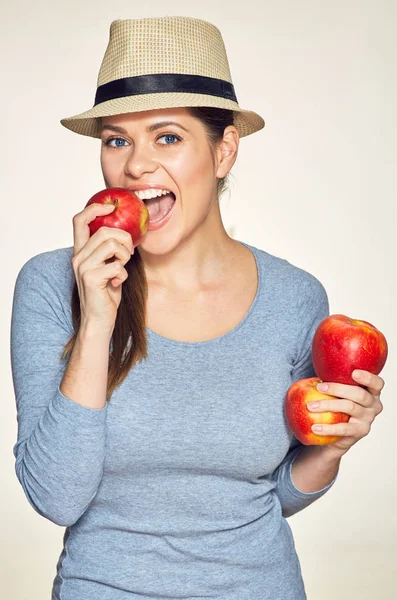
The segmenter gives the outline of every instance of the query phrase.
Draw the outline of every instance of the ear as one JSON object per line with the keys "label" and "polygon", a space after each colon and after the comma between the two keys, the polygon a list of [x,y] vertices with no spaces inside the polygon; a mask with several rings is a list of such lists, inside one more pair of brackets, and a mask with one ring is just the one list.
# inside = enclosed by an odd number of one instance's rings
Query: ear
{"label": "ear", "polygon": [[231,125],[225,128],[223,138],[218,144],[216,150],[218,165],[216,175],[217,178],[223,178],[228,174],[237,158],[239,143],[239,135],[235,126]]}

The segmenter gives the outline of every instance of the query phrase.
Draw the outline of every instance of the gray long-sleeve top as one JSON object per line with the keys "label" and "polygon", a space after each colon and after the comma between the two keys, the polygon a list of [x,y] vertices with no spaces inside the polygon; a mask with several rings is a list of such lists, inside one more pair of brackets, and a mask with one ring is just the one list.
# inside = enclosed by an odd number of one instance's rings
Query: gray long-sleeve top
{"label": "gray long-sleeve top", "polygon": [[18,422],[18,438],[14,448],[16,474],[31,505],[41,515],[66,529],[53,586],[52,600],[104,600],[213,598],[219,600],[304,600],[307,596],[288,518],[321,497],[335,482],[314,493],[301,492],[291,480],[291,465],[302,446],[291,432],[284,416],[285,393],[294,380],[315,376],[311,358],[311,341],[318,325],[329,313],[327,294],[321,282],[305,270],[241,241],[254,253],[259,276],[258,291],[249,310],[237,326],[218,338],[198,343],[170,340],[148,329],[149,354],[147,360],[137,363],[103,409],[87,408],[62,395],[59,387],[67,364],[61,361],[61,351],[73,332],[70,302],[75,279],[71,263],[72,247],[53,250],[32,257],[22,266],[15,284],[11,328],[11,356]]}

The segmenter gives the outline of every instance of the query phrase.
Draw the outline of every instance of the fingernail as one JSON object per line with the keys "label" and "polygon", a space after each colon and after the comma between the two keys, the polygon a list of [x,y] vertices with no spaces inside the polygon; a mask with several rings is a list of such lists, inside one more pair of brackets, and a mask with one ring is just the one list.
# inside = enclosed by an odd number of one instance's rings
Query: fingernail
{"label": "fingernail", "polygon": [[321,432],[323,429],[324,428],[320,425],[313,425],[312,428],[313,431],[317,432]]}
{"label": "fingernail", "polygon": [[317,383],[317,387],[316,385],[317,390],[322,391],[326,391],[328,389],[328,385],[325,383],[319,383],[318,385]]}
{"label": "fingernail", "polygon": [[316,401],[317,402],[310,402],[306,405],[311,409],[318,408],[320,404],[320,403]]}
{"label": "fingernail", "polygon": [[352,374],[354,378],[359,379],[362,377],[362,372],[359,370],[354,370]]}

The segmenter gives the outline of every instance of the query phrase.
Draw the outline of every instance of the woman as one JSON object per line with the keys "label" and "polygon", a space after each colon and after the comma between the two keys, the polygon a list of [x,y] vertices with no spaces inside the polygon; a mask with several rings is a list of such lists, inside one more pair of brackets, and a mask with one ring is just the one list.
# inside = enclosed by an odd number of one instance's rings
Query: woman
{"label": "woman", "polygon": [[301,600],[307,597],[291,531],[286,519],[326,494],[336,480],[341,458],[367,432],[382,407],[380,395],[384,380],[365,371],[357,374],[357,387],[328,382],[327,393],[340,399],[321,403],[317,411],[337,410],[351,414],[349,423],[325,426],[322,435],[340,435],[339,442],[323,446],[302,446],[290,433],[283,412],[286,391],[293,381],[315,375],[311,359],[311,342],[318,323],[330,313],[325,289],[314,276],[287,261],[227,236],[221,218],[218,199],[238,153],[239,139],[264,127],[262,117],[238,107],[220,31],[208,22],[183,16],[114,21],[99,76],[95,107],[61,123],[76,133],[101,138],[101,166],[106,186],[145,190],[163,190],[159,200],[146,199],[152,222],[158,221],[136,249],[129,234],[121,230],[103,227],[90,237],[88,222],[112,209],[94,203],[73,217],[74,247],[45,252],[30,259],[21,269],[15,287],[12,323],[12,365],[18,412],[18,440],[14,448],[17,475],[31,505],[41,515],[66,528],[51,600],[126,600],[130,598],[180,598],[207,597],[232,600]]}

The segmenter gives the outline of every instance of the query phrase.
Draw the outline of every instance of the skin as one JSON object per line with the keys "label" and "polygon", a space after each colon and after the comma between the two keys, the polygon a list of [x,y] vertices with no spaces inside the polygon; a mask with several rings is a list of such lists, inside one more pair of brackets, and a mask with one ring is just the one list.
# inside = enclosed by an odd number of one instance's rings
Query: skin
{"label": "skin", "polygon": [[307,403],[307,408],[313,412],[343,412],[351,416],[349,421],[345,423],[322,425],[320,430],[313,430],[321,435],[334,435],[341,436],[340,440],[332,444],[323,447],[324,451],[330,455],[340,458],[356,443],[370,432],[371,426],[376,417],[383,411],[383,405],[380,398],[385,382],[383,378],[364,370],[354,370],[351,377],[357,381],[359,385],[350,385],[332,382],[323,382],[316,385],[317,389],[339,399],[337,400],[322,400],[316,408]]}
{"label": "skin", "polygon": [[[147,233],[139,248],[144,265],[149,287],[161,287],[174,298],[195,298],[200,293],[219,288],[236,277],[236,271],[244,262],[241,256],[246,256],[246,248],[231,238],[223,227],[217,195],[217,181],[229,172],[238,156],[239,136],[234,125],[226,128],[222,139],[214,150],[209,146],[204,127],[200,121],[190,116],[184,107],[118,115],[102,118],[102,124],[122,127],[127,133],[102,132],[101,166],[106,187],[127,187],[134,184],[158,183],[177,194],[173,217],[163,229]],[[369,433],[373,421],[384,408],[379,397],[385,383],[382,377],[361,370],[362,379],[352,377],[359,382],[356,386],[328,382],[327,394],[339,398],[331,401],[322,400],[317,408],[307,408],[316,412],[329,411],[345,412],[350,415],[349,422],[323,426],[319,434],[341,436],[338,442],[323,446],[307,446],[300,453],[293,466],[294,481],[299,489],[311,491],[324,487],[335,475],[341,458],[354,444]],[[173,125],[148,133],[146,126],[167,119],[177,121],[190,131],[184,131]],[[113,141],[108,148],[103,142],[115,136],[126,141]],[[172,135],[180,136],[183,140],[177,141]]]}
{"label": "skin", "polygon": [[[188,114],[186,108],[172,108],[117,115],[102,118],[102,126],[107,125],[122,127],[128,133],[118,133],[104,130],[101,135],[101,166],[106,187],[128,187],[134,184],[156,183],[176,193],[176,203],[173,216],[167,225],[159,230],[148,232],[139,247],[149,285],[154,283],[177,293],[193,293],[221,285],[224,280],[232,278],[237,259],[247,250],[227,234],[222,222],[217,193],[217,181],[229,172],[237,157],[239,138],[237,129],[233,126],[227,126],[222,140],[214,150],[209,144],[203,124]],[[184,126],[188,131],[182,130],[173,124],[148,133],[147,126],[163,120],[173,120]],[[109,147],[103,143],[113,137],[120,138],[111,142]],[[182,137],[180,142],[174,135]]]}

